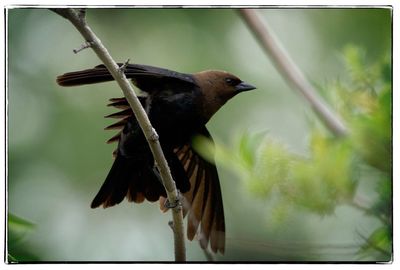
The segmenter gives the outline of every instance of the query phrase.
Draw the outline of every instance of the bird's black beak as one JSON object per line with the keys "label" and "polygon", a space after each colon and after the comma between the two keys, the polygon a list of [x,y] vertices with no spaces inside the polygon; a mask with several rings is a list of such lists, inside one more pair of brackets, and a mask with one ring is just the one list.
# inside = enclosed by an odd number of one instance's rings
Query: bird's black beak
{"label": "bird's black beak", "polygon": [[256,87],[252,85],[248,84],[244,82],[241,82],[241,83],[235,86],[236,91],[240,92],[252,90],[257,88]]}

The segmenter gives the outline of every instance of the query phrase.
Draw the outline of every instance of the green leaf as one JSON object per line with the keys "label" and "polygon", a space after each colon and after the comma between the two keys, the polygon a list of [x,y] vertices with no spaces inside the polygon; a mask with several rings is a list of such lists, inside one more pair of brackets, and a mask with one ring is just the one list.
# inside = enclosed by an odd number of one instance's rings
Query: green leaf
{"label": "green leaf", "polygon": [[360,250],[360,254],[367,254],[370,252],[379,252],[381,256],[379,257],[383,260],[387,261],[391,260],[391,256],[392,236],[390,231],[387,226],[382,226],[377,229],[366,239],[366,243],[362,246]]}
{"label": "green leaf", "polygon": [[8,254],[7,258],[9,263],[16,263],[19,261],[17,259],[10,254]]}
{"label": "green leaf", "polygon": [[370,208],[369,213],[370,214],[374,215],[381,218],[381,220],[385,221],[386,225],[391,226],[392,220],[391,218],[392,214],[392,184],[389,178],[390,177],[382,177],[377,184],[377,188],[376,188],[379,196],[378,198],[373,204]]}
{"label": "green leaf", "polygon": [[34,229],[35,225],[32,223],[24,219],[10,213],[8,215],[8,241],[10,246],[15,244],[19,241],[29,232],[33,229]]}
{"label": "green leaf", "polygon": [[386,173],[390,174],[392,168],[391,165],[392,161],[391,150],[392,143],[391,132],[391,97],[390,88],[386,87],[378,94],[378,107],[370,113],[356,117],[352,122],[353,130],[351,137],[355,149],[368,164]]}
{"label": "green leaf", "polygon": [[246,132],[240,137],[238,144],[239,156],[239,158],[243,161],[243,165],[249,169],[253,168],[255,164],[256,159],[257,151],[265,138],[265,132],[262,132],[254,134],[250,134]]}
{"label": "green leaf", "polygon": [[9,227],[13,227],[15,228],[17,227],[25,229],[32,229],[35,225],[31,222],[25,219],[19,217],[13,214],[9,213],[8,216],[8,223]]}
{"label": "green leaf", "polygon": [[266,197],[271,192],[274,187],[284,187],[287,183],[290,170],[291,157],[284,145],[269,138],[267,138],[265,143],[260,147],[259,155],[258,155],[253,168],[248,175],[248,179],[245,180],[250,191],[261,197]]}
{"label": "green leaf", "polygon": [[24,239],[26,235],[32,232],[36,226],[36,225],[29,221],[10,213],[8,215],[8,261],[11,263],[27,261],[36,261],[40,259],[36,255],[32,254],[30,250],[25,245]]}
{"label": "green leaf", "polygon": [[214,158],[216,151],[216,147],[212,141],[206,137],[202,136],[197,136],[193,138],[192,144],[194,149],[204,158],[209,161],[214,163]]}

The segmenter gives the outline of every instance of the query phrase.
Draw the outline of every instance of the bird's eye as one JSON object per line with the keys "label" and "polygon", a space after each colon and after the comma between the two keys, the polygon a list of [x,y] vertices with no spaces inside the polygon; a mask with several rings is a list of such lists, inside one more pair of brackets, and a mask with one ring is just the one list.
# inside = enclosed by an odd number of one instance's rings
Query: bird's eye
{"label": "bird's eye", "polygon": [[240,83],[240,80],[231,78],[225,78],[225,81],[228,85],[233,86],[234,86]]}

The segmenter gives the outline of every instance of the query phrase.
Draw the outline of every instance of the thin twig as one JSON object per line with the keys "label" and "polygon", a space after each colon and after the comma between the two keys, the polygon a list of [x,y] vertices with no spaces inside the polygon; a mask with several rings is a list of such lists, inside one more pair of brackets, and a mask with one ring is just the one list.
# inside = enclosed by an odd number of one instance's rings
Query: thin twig
{"label": "thin twig", "polygon": [[129,58],[122,64],[123,65],[119,67],[119,72],[123,73],[125,72],[130,60]]}
{"label": "thin twig", "polygon": [[91,47],[91,43],[87,42],[86,42],[79,47],[80,48],[74,49],[73,48],[73,52],[76,54],[83,50]]}
{"label": "thin twig", "polygon": [[301,93],[310,104],[313,109],[320,117],[327,127],[337,136],[343,136],[347,134],[347,129],[339,117],[332,112],[324,101],[319,97],[314,88],[308,81],[300,70],[285,51],[283,47],[279,45],[277,38],[273,36],[272,32],[267,23],[262,21],[255,10],[249,9],[239,9],[240,14],[247,25],[259,41],[261,45],[272,59],[280,72],[290,83],[293,87]]}
{"label": "thin twig", "polygon": [[[86,22],[85,15],[85,11],[79,10],[78,12],[73,9],[51,9],[56,13],[70,21],[88,42],[92,45],[91,47],[107,68],[124,93],[125,97],[130,105],[139,124],[148,142],[153,155],[167,193],[168,201],[173,202],[179,200],[177,189],[161,147],[155,130],[152,126],[131,85],[123,72],[119,72],[118,66],[100,40],[94,33]],[[175,261],[186,261],[184,231],[182,210],[182,206],[179,202],[172,210],[175,254]]]}

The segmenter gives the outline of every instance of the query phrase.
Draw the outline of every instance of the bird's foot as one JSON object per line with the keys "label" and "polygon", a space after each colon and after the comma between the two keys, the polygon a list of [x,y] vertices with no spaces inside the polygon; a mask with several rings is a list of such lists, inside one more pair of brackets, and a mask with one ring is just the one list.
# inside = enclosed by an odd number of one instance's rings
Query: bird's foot
{"label": "bird's foot", "polygon": [[177,194],[178,192],[177,197],[173,202],[171,202],[169,201],[168,198],[165,200],[164,207],[169,209],[173,209],[177,207],[182,205],[181,200],[181,195],[178,189]]}

